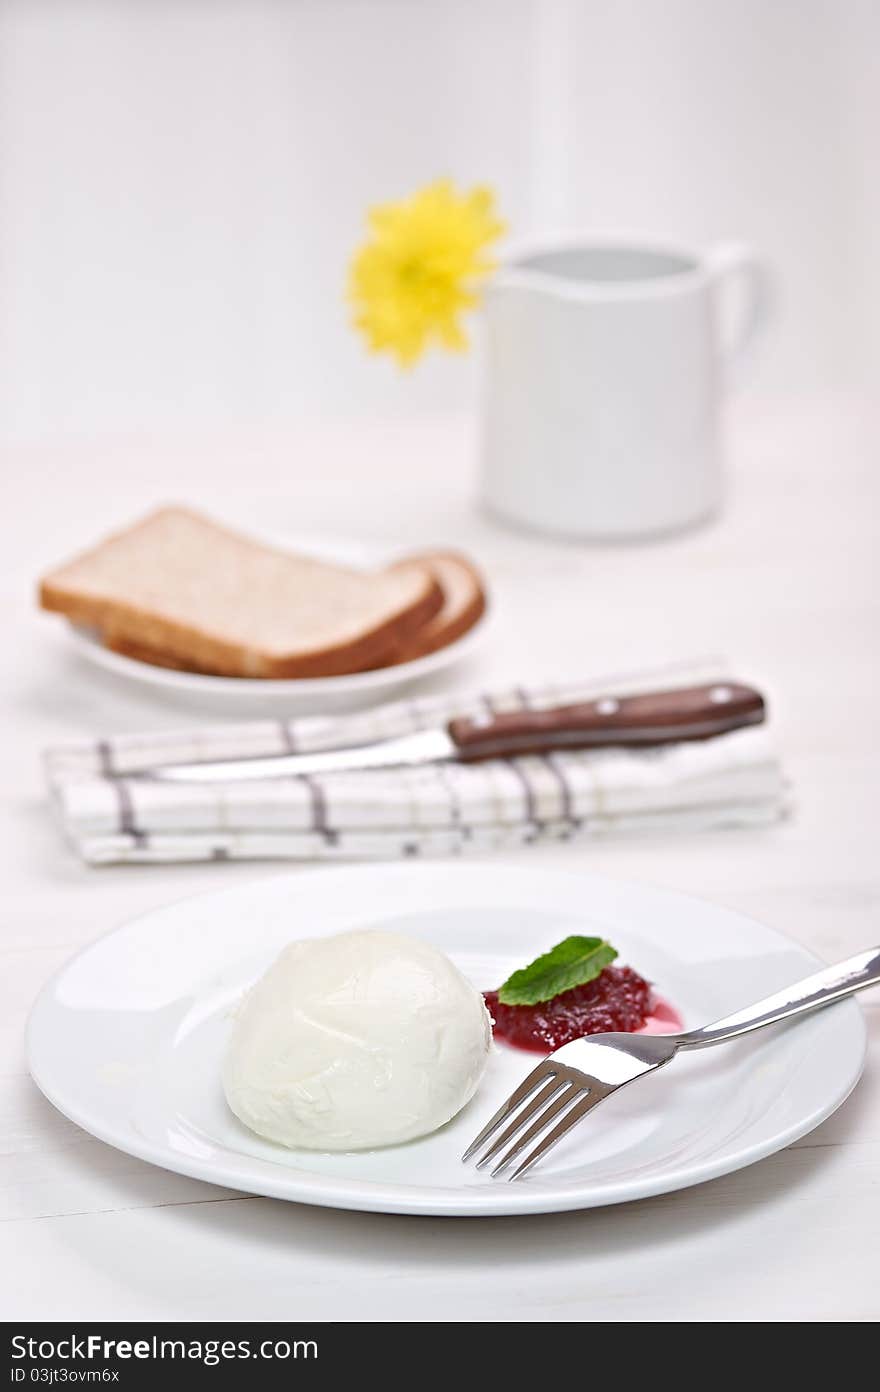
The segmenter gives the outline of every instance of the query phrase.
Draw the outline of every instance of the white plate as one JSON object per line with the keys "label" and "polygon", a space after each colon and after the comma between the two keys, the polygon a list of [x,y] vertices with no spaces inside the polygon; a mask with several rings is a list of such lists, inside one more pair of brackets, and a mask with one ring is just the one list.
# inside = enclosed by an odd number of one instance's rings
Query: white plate
{"label": "white plate", "polygon": [[27,1046],[31,1072],[43,1092],[65,1115],[107,1143],[165,1168],[235,1189],[323,1206],[432,1215],[521,1214],[583,1208],[640,1198],[701,1182],[761,1159],[811,1130],[842,1102],[861,1075],[865,1046],[864,1020],[853,1001],[717,1048],[683,1055],[667,1069],[611,1097],[530,1174],[514,1183],[493,1180],[459,1161],[465,1145],[534,1062],[534,1056],[499,1045],[476,1096],[458,1117],[432,1136],[396,1148],[349,1154],[288,1151],[251,1135],[226,1108],[218,1077],[232,1006],[288,940],[380,923],[434,941],[482,988],[494,987],[514,968],[572,931],[604,934],[683,1011],[688,1027],[709,1021],[813,972],[817,960],[800,946],[758,923],[696,900],[583,875],[494,864],[478,867],[455,863],[347,868],[292,874],[172,905],[115,930],[76,957],[45,987],[30,1017]]}
{"label": "white plate", "polygon": [[[279,680],[218,677],[167,669],[119,654],[105,647],[95,630],[64,624],[64,628],[82,658],[117,676],[149,687],[165,696],[204,708],[209,706],[243,714],[256,710],[283,710],[288,715],[340,712],[394,699],[415,683],[443,672],[469,656],[485,635],[489,611],[460,639],[427,656],[391,667],[337,677]],[[341,539],[295,539],[264,536],[264,541],[332,562],[378,568],[395,559]]]}

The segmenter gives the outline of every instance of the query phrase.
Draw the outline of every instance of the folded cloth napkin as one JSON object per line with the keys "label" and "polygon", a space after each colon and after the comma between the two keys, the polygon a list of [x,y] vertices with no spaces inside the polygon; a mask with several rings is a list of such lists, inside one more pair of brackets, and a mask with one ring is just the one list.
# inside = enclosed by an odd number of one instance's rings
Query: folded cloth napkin
{"label": "folded cloth napkin", "polygon": [[612,694],[686,686],[726,677],[722,664],[703,662],[617,678],[504,690],[465,697],[442,695],[403,701],[344,716],[252,721],[161,733],[125,735],[48,750],[44,759],[52,800],[69,840],[89,863],[273,858],[303,860],[399,857],[627,832],[680,831],[769,824],[781,816],[785,805],[784,780],[766,727],[751,727],[709,740],[653,748],[574,751],[465,765],[455,763],[208,784],[160,782],[127,777],[160,764],[323,750],[365,743],[443,723],[452,716],[547,707]]}

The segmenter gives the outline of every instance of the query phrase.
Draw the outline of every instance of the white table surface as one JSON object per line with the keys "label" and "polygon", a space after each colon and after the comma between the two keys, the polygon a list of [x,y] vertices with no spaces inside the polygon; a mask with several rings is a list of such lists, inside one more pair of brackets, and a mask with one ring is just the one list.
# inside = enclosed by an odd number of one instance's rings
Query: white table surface
{"label": "white table surface", "polygon": [[880,772],[878,548],[880,417],[864,400],[843,397],[741,406],[732,427],[730,499],[721,522],[672,542],[619,548],[558,545],[496,527],[473,507],[473,437],[466,421],[311,426],[286,439],[138,440],[19,452],[4,461],[15,488],[0,559],[7,639],[1,647],[4,909],[0,946],[0,1309],[4,1318],[123,1319],[869,1320],[880,1314],[876,1240],[880,1229],[880,1000],[875,992],[861,998],[873,1036],[865,1078],[847,1103],[811,1136],[756,1166],[685,1192],[612,1209],[525,1219],[441,1220],[332,1212],[233,1194],[147,1166],[92,1139],[54,1112],[25,1073],[22,1032],[30,1003],[45,980],[72,952],[129,917],[188,894],[279,872],[256,864],[87,869],[64,846],[46,812],[39,767],[40,748],[57,739],[192,720],[192,716],[93,671],[67,650],[56,618],[35,613],[30,590],[39,570],[158,500],[185,499],[275,530],[350,535],[378,544],[452,542],[473,550],[491,575],[499,615],[491,644],[461,682],[619,670],[688,655],[725,652],[741,676],[765,685],[798,804],[794,818],[777,829],[524,849],[519,858],[683,889],[760,918],[832,961],[880,940],[880,878],[876,794]]}

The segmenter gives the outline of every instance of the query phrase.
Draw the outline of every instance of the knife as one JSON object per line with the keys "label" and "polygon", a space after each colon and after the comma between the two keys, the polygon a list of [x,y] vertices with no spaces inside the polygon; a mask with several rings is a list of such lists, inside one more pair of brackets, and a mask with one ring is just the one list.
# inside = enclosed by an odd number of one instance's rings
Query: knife
{"label": "knife", "polygon": [[294,753],[199,762],[158,765],[136,776],[185,783],[211,783],[455,761],[464,763],[568,750],[626,746],[656,746],[674,742],[704,739],[765,720],[765,703],[758,690],[729,681],[707,685],[619,697],[607,696],[551,709],[522,710],[455,717],[447,725],[367,744],[303,754]]}

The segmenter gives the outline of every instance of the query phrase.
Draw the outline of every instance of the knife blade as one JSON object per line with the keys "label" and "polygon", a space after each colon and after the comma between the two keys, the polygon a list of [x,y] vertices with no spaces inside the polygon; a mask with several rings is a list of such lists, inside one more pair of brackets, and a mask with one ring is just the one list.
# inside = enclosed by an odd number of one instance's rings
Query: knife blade
{"label": "knife blade", "polygon": [[212,783],[458,761],[466,763],[567,750],[625,746],[655,746],[675,742],[706,739],[766,719],[765,701],[756,689],[735,682],[717,682],[707,685],[626,696],[603,696],[589,701],[547,709],[519,710],[453,718],[447,725],[366,744],[309,753],[284,753],[276,755],[157,765],[136,777],[185,783]]}

